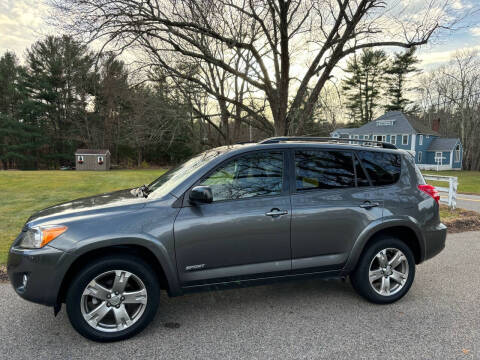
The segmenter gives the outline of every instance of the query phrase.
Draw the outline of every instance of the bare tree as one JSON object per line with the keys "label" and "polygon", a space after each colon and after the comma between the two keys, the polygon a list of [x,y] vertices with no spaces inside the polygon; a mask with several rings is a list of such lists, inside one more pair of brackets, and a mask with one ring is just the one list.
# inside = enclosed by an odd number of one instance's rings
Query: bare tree
{"label": "bare tree", "polygon": [[[452,0],[427,0],[422,2],[397,0],[169,0],[50,0],[69,22],[69,29],[92,40],[100,40],[105,46],[119,51],[134,47],[149,54],[151,59],[172,73],[198,86],[217,100],[231,105],[257,123],[268,127],[269,120],[273,119],[275,134],[282,135],[293,133],[311,116],[320,94],[335,67],[340,60],[360,49],[381,46],[394,46],[408,48],[426,43],[437,29],[448,27],[455,14],[449,4]],[[179,70],[178,64],[198,62],[203,72],[222,71],[216,77],[242,80],[249,87],[250,97],[266,98],[268,111],[260,111],[251,105],[259,103],[239,98],[199,72],[192,74]],[[303,68],[298,77],[294,79],[292,68]],[[220,105],[220,111],[226,113],[225,106]]]}
{"label": "bare tree", "polygon": [[480,57],[478,52],[462,51],[455,54],[449,63],[424,75],[421,79],[419,88],[420,94],[420,104],[424,111],[427,122],[439,117],[442,123],[441,130],[443,135],[460,137],[464,148],[464,168],[474,170],[480,169],[480,120]]}

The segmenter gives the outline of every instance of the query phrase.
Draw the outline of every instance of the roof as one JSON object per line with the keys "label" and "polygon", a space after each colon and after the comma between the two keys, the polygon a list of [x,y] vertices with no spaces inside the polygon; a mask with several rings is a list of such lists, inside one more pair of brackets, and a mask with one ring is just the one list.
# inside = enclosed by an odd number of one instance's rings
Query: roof
{"label": "roof", "polygon": [[[440,136],[440,134],[434,131],[424,124],[418,119],[414,117],[406,115],[400,111],[390,111],[358,128],[342,129],[336,129],[335,131],[346,134],[351,134],[368,135],[372,134],[376,135],[399,134],[413,134],[415,133]],[[384,121],[385,125],[378,125]]]}
{"label": "roof", "polygon": [[331,133],[336,132],[337,132],[341,134],[350,134],[354,132],[354,131],[358,129],[356,128],[340,128],[336,129]]}
{"label": "roof", "polygon": [[107,155],[107,153],[110,154],[109,150],[103,149],[77,149],[75,153],[75,155]]}
{"label": "roof", "polygon": [[454,149],[459,140],[458,138],[435,138],[431,143],[427,151],[450,151]]}

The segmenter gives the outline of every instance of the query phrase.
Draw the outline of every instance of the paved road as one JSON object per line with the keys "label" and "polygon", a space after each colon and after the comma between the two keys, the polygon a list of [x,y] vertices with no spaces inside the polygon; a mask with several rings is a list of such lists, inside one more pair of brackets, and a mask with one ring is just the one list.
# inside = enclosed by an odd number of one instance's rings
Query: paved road
{"label": "paved road", "polygon": [[[472,210],[480,213],[480,196],[476,195],[469,195],[457,193],[457,207],[469,210]],[[440,194],[442,198],[446,201],[448,201],[448,193],[441,192]]]}
{"label": "paved road", "polygon": [[[52,309],[22,301],[7,284],[0,284],[0,359],[7,359],[158,359],[397,359],[480,359],[480,274],[478,267],[480,256],[480,232],[449,235],[446,251],[418,267],[416,280],[408,295],[395,305],[383,306],[370,304],[358,297],[347,282],[314,280],[216,292],[195,294],[171,299],[164,297],[158,316],[148,329],[134,339],[114,344],[99,344],[85,340],[72,330],[63,310],[56,319],[52,316]],[[179,327],[165,325],[177,323]]]}

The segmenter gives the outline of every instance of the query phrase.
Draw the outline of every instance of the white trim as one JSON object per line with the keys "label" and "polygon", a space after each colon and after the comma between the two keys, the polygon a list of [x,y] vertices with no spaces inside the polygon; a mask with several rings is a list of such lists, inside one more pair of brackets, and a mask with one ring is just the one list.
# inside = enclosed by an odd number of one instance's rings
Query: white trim
{"label": "white trim", "polygon": [[107,156],[107,154],[105,153],[93,154],[89,154],[79,153],[74,155],[79,156],[90,156],[88,155],[97,156]]}
{"label": "white trim", "polygon": [[419,135],[419,146],[422,146],[423,144],[423,135]]}
{"label": "white trim", "polygon": [[[455,157],[454,162],[460,162],[461,160],[461,148],[459,143],[456,144],[458,145],[455,145],[453,152],[455,153],[453,154]],[[457,158],[457,154],[458,156],[458,161]]]}
{"label": "white trim", "polygon": [[[397,138],[397,135],[395,134],[390,134],[390,143],[394,145],[396,145],[397,141],[396,142]],[[395,139],[395,141],[392,141],[392,139]]]}
{"label": "white trim", "polygon": [[411,143],[410,147],[413,152],[417,151],[416,150],[416,134],[412,134]]}
{"label": "white trim", "polygon": [[441,165],[423,164],[417,164],[417,167],[422,170],[441,170],[439,171],[446,170],[452,170],[452,166],[448,165]]}
{"label": "white trim", "polygon": [[84,160],[83,155],[79,154],[81,155],[77,155],[77,160],[78,162],[82,161],[83,163]]}
{"label": "white trim", "polygon": [[[376,141],[386,142],[386,135],[373,135],[373,140]],[[381,138],[381,140],[378,140],[377,137],[380,136]]]}

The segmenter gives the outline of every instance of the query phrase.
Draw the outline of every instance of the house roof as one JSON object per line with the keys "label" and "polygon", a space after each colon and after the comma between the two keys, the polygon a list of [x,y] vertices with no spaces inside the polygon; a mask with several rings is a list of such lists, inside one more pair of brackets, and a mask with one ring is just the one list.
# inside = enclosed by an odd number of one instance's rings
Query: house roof
{"label": "house roof", "polygon": [[450,151],[454,149],[459,140],[458,138],[435,138],[431,143],[427,151]]}
{"label": "house roof", "polygon": [[335,129],[332,133],[334,132],[338,132],[340,134],[350,134],[354,132],[354,131],[358,129],[356,128],[337,128],[339,129]]}
{"label": "house roof", "polygon": [[[340,129],[336,129],[339,133],[348,134],[370,135],[371,134],[385,135],[390,134],[415,134],[415,133],[440,136],[440,134],[432,130],[418,119],[407,115],[399,111],[389,111],[376,119],[358,128]],[[385,125],[380,125],[382,123]]]}
{"label": "house roof", "polygon": [[107,155],[107,153],[110,154],[109,150],[103,149],[77,149],[75,153],[75,155]]}

